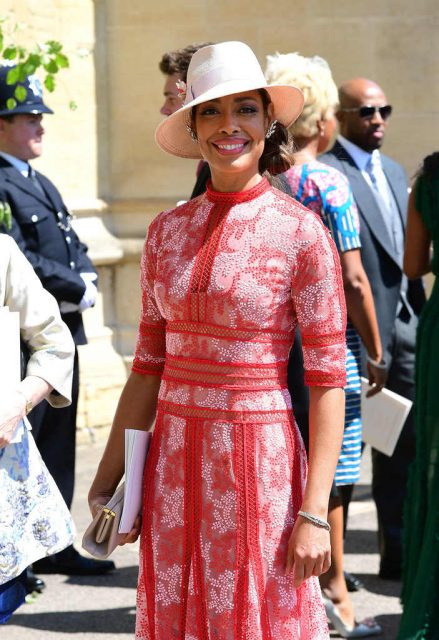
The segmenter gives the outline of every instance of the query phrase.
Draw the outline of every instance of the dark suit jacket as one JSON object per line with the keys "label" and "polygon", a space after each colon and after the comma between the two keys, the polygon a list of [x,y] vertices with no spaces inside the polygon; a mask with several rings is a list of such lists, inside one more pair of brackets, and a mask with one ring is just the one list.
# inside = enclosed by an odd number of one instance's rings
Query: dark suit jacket
{"label": "dark suit jacket", "polygon": [[[334,167],[345,174],[350,184],[359,213],[360,223],[361,254],[364,267],[369,278],[373,293],[377,313],[383,348],[389,354],[396,316],[402,277],[402,270],[395,252],[380,211],[371,189],[352,158],[340,143],[336,142],[330,151],[320,156],[319,160]],[[381,155],[384,172],[394,195],[405,230],[407,212],[408,186],[406,175],[402,166],[385,156]],[[418,279],[409,282],[408,299],[414,311],[418,315],[426,298],[422,281]]]}
{"label": "dark suit jacket", "polygon": [[[0,201],[9,203],[12,213],[12,228],[10,233],[34,268],[44,286],[59,302],[64,301],[79,303],[85,291],[85,284],[80,276],[80,272],[96,272],[87,254],[87,247],[81,243],[73,229],[69,227],[70,216],[58,190],[46,177],[37,172],[37,177],[43,188],[44,195],[37,189],[30,179],[22,176],[19,171],[0,156]],[[71,331],[76,344],[84,344],[86,340],[81,313],[67,313],[62,316]]]}

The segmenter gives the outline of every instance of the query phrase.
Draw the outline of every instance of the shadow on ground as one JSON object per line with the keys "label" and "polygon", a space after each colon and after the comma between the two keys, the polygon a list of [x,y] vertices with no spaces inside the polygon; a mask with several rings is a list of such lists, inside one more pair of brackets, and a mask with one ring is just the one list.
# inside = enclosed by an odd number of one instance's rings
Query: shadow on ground
{"label": "shadow on ground", "polygon": [[126,607],[126,608],[99,610],[45,612],[40,614],[24,615],[16,613],[11,620],[14,625],[29,629],[37,629],[49,632],[60,632],[72,634],[77,633],[126,634],[131,632],[134,636],[135,620],[135,609]]}
{"label": "shadow on ground", "polygon": [[110,587],[136,589],[138,574],[138,565],[118,568],[116,570],[101,576],[69,576],[64,583],[71,585],[80,585],[78,586],[89,585],[95,587],[102,587],[106,588]]}
{"label": "shadow on ground", "polygon": [[400,616],[396,614],[388,614],[384,615],[377,615],[375,618],[378,623],[379,623],[383,630],[383,635],[379,637],[383,640],[396,640],[399,626],[400,622]]}
{"label": "shadow on ground", "polygon": [[356,555],[359,554],[376,554],[378,551],[377,531],[358,529],[351,529],[348,525],[348,527],[344,544],[344,553],[347,554],[351,553]]}

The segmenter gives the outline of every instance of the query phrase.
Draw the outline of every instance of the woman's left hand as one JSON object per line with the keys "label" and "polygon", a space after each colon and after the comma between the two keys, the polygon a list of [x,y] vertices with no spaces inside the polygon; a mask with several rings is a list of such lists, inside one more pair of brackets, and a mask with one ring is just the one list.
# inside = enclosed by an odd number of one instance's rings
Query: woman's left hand
{"label": "woman's left hand", "polygon": [[142,516],[138,515],[131,530],[128,534],[125,534],[125,537],[119,543],[120,546],[123,546],[124,544],[136,542],[140,534],[141,530],[141,517]]}
{"label": "woman's left hand", "polygon": [[302,582],[312,576],[319,576],[324,573],[330,568],[331,562],[331,551],[329,530],[316,526],[310,522],[298,516],[289,540],[286,565],[286,575],[293,573],[294,588],[298,588]]}
{"label": "woman's left hand", "polygon": [[[93,519],[97,514],[111,498],[113,494],[98,491],[92,487],[90,490],[88,499],[89,506]],[[118,545],[122,546],[128,543],[134,543],[139,537],[141,530],[141,516],[138,515],[130,532],[126,534],[118,534]]]}

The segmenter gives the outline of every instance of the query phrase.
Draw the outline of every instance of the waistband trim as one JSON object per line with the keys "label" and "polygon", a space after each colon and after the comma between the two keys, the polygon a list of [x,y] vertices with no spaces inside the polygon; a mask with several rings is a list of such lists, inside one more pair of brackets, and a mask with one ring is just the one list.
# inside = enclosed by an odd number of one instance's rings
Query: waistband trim
{"label": "waistband trim", "polygon": [[218,422],[249,423],[274,423],[289,422],[294,420],[292,409],[259,411],[244,410],[232,410],[216,409],[204,407],[188,406],[179,404],[164,400],[158,400],[157,412],[169,414],[179,417],[197,419],[203,419]]}
{"label": "waistband trim", "polygon": [[166,328],[167,333],[183,333],[214,337],[232,340],[239,340],[262,343],[271,343],[275,342],[292,343],[293,339],[292,332],[287,332],[267,330],[249,329],[242,329],[190,321],[173,321],[167,323]]}
{"label": "waistband trim", "polygon": [[218,387],[226,389],[269,390],[285,388],[287,384],[287,361],[266,364],[254,363],[219,363],[214,361],[184,358],[167,354],[162,379],[169,381],[181,382],[192,385],[207,387]]}

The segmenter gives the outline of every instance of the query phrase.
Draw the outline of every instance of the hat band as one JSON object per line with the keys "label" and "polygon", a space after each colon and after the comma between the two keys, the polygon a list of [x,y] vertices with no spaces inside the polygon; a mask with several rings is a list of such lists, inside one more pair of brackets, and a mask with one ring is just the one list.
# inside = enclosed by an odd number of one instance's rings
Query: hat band
{"label": "hat band", "polygon": [[[218,85],[226,82],[229,83],[232,81],[245,83],[248,86],[251,82],[248,75],[238,75],[234,78],[230,78],[230,69],[223,67],[217,67],[204,73],[197,79],[193,81],[189,87],[186,104],[196,99],[203,94],[206,93],[214,88]],[[263,85],[267,82],[262,74],[262,78],[254,79],[255,84],[260,83]]]}

